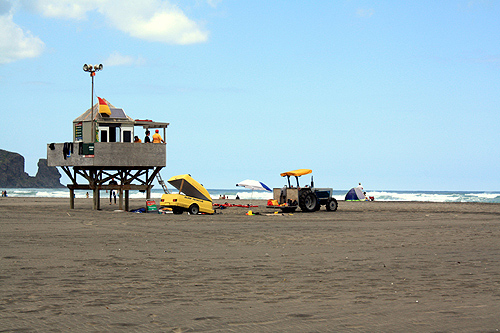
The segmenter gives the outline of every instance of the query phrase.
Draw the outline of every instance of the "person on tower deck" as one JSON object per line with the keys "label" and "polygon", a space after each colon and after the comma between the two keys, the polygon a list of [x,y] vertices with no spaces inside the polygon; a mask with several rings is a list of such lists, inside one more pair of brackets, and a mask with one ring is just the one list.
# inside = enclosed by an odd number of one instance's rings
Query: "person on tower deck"
{"label": "person on tower deck", "polygon": [[151,140],[149,136],[150,135],[150,131],[148,130],[146,130],[145,134],[145,138],[144,143],[151,143]]}
{"label": "person on tower deck", "polygon": [[156,129],[155,134],[153,136],[153,143],[165,143],[160,134],[159,135],[159,131],[160,130]]}

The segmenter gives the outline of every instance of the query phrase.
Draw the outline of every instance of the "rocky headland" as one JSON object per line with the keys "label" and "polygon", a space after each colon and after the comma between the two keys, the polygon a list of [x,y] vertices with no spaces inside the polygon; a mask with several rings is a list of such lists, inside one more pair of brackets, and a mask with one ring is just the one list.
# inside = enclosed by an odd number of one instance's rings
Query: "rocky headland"
{"label": "rocky headland", "polygon": [[61,175],[56,167],[48,167],[46,159],[40,159],[38,163],[38,170],[36,175],[34,178],[25,172],[25,160],[23,156],[17,153],[0,149],[0,188],[55,188],[64,187],[60,182]]}

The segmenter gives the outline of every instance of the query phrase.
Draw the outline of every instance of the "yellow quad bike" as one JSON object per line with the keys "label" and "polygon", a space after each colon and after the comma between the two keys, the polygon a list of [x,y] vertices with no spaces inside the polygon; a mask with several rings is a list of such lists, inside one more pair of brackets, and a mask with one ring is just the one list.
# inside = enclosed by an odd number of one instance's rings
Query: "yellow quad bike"
{"label": "yellow quad bike", "polygon": [[[268,206],[268,208],[278,208],[285,212],[294,212],[299,206],[303,212],[312,212],[320,209],[321,205],[325,205],[327,211],[336,211],[338,206],[337,200],[333,196],[333,188],[315,188],[312,176],[311,178],[311,186],[300,187],[299,182],[299,177],[313,172],[309,169],[299,169],[279,174],[283,177],[287,177],[288,186],[285,185],[283,188],[273,188],[273,199],[277,201],[281,206]],[[296,187],[291,186],[290,177],[296,177]]]}
{"label": "yellow quad bike", "polygon": [[181,214],[186,211],[194,215],[200,213],[213,214],[214,212],[212,205],[212,200],[208,191],[188,174],[171,177],[167,182],[179,190],[179,194],[163,194],[159,205],[171,208],[174,214]]}

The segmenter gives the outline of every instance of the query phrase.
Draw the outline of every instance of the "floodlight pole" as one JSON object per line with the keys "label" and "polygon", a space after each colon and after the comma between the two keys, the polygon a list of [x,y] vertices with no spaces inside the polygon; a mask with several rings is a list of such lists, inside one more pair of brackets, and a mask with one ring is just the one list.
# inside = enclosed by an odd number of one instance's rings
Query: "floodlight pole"
{"label": "floodlight pole", "polygon": [[96,136],[95,129],[94,111],[93,106],[93,102],[94,82],[94,78],[96,74],[96,70],[97,71],[104,69],[102,64],[93,66],[91,65],[84,64],[83,69],[84,71],[89,72],[92,80],[91,93],[91,105],[92,119],[91,117],[92,125],[92,130],[91,128],[92,134],[91,132],[92,138],[92,143],[95,143]]}
{"label": "floodlight pole", "polygon": [[90,74],[92,83],[91,88],[91,100],[92,124],[92,143],[95,143],[95,136],[96,138],[95,129],[94,110],[93,105],[93,98],[94,86],[94,82],[95,72],[91,72]]}

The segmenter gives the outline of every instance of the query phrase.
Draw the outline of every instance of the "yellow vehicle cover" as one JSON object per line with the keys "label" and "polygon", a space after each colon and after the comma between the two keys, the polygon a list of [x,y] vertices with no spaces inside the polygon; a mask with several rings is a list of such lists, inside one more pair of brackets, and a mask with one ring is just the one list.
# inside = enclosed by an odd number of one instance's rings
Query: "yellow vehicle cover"
{"label": "yellow vehicle cover", "polygon": [[188,174],[181,175],[175,176],[169,179],[168,182],[169,183],[176,188],[181,192],[188,196],[204,200],[211,201],[212,200],[208,191]]}
{"label": "yellow vehicle cover", "polygon": [[312,173],[312,170],[310,169],[299,169],[295,170],[279,174],[283,177],[288,176],[294,176],[298,177],[304,175]]}

